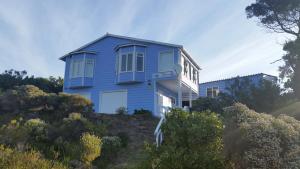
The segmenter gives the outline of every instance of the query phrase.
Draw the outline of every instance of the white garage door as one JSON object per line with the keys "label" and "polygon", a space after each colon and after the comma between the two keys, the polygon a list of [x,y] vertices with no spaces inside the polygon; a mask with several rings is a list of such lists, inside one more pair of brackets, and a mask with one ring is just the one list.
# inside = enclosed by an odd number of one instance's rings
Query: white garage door
{"label": "white garage door", "polygon": [[127,108],[127,91],[114,91],[110,92],[104,92],[100,93],[100,105],[99,103],[100,109],[100,113],[113,114],[115,114],[117,109],[121,107],[123,107]]}

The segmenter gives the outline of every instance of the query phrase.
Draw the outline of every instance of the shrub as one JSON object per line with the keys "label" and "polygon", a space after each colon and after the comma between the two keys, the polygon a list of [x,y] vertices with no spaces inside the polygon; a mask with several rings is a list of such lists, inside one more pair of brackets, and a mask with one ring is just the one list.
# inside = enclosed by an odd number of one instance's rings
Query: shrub
{"label": "shrub", "polygon": [[152,112],[150,110],[142,109],[135,109],[134,111],[134,115],[152,115]]}
{"label": "shrub", "polygon": [[65,93],[55,94],[49,94],[44,92],[38,88],[34,86],[30,85],[15,87],[15,90],[7,90],[4,94],[0,96],[0,112],[5,112],[15,116],[17,115],[28,118],[39,118],[47,122],[55,122],[61,120],[69,115],[70,113],[77,112],[81,114],[86,117],[88,117],[93,113],[92,105],[91,101],[81,96],[77,95],[63,94]]}
{"label": "shrub", "polygon": [[223,146],[221,137],[222,135],[223,125],[219,118],[214,113],[206,112],[194,112],[190,113],[177,109],[170,112],[166,117],[166,122],[163,124],[162,128],[164,139],[162,145],[157,148],[153,145],[147,145],[148,157],[141,167],[144,168],[167,169],[171,168],[176,169],[188,168],[191,169],[209,169],[226,168],[224,160],[223,162],[222,151]]}
{"label": "shrub", "polygon": [[129,141],[129,137],[127,133],[125,132],[120,132],[116,135],[120,138],[121,142],[121,146],[123,147],[127,147]]}
{"label": "shrub", "polygon": [[101,168],[106,168],[109,163],[115,158],[116,158],[117,154],[121,147],[122,143],[120,138],[116,136],[106,136],[102,137],[102,154],[100,158],[99,158],[95,161],[96,165],[100,167]]}
{"label": "shrub", "polygon": [[116,110],[117,114],[121,115],[125,115],[128,114],[127,108],[123,107],[120,107]]}
{"label": "shrub", "polygon": [[30,169],[50,169],[48,168],[57,169],[66,169],[67,167],[58,162],[52,161],[47,160],[43,158],[42,157],[40,153],[35,151],[21,152],[8,148],[7,148],[2,145],[0,145],[0,168],[11,169],[19,169],[23,168]]}
{"label": "shrub", "polygon": [[80,141],[82,149],[82,152],[81,159],[84,163],[89,164],[94,160],[101,155],[101,152],[102,140],[98,137],[94,135],[92,135],[88,133],[84,133],[81,138]]}
{"label": "shrub", "polygon": [[226,156],[235,164],[236,168],[256,168],[260,169],[267,168],[279,169],[300,168],[300,122],[291,117],[285,115],[281,115],[276,118],[270,115],[255,112],[249,109],[245,106],[241,104],[235,104],[233,107],[226,108],[225,115],[226,124],[224,140],[225,140],[225,148]]}

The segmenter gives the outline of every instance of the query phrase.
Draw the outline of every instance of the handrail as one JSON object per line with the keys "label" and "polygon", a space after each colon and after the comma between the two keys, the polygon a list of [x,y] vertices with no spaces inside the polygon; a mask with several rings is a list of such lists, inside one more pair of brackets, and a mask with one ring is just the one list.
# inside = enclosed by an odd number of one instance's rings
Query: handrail
{"label": "handrail", "polygon": [[156,145],[158,148],[159,144],[160,146],[163,140],[163,134],[161,128],[161,127],[165,120],[166,119],[165,114],[169,111],[169,107],[161,106],[161,107],[163,110],[161,114],[161,117],[159,122],[154,132],[154,134],[156,138]]}

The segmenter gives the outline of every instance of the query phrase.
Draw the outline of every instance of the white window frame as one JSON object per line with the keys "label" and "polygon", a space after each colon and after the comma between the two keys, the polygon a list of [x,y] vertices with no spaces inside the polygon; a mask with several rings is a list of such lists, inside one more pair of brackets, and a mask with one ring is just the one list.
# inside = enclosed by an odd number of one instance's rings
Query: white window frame
{"label": "white window frame", "polygon": [[159,54],[158,58],[159,56],[158,61],[158,72],[165,72],[172,71],[172,69],[168,70],[161,70],[160,67],[161,62],[160,64],[160,58],[163,53],[171,53],[172,55],[172,62],[174,66],[175,64],[175,55],[174,50],[166,50],[164,51],[160,51]]}
{"label": "white window frame", "polygon": [[[218,96],[220,92],[219,89],[219,87],[217,86],[213,86],[211,87],[207,87],[206,90],[206,97],[210,97],[208,95],[208,89],[211,89],[212,91],[211,99],[212,98],[214,98]],[[215,92],[214,88],[217,88],[216,91],[217,89],[216,96],[214,96],[214,90]]]}
{"label": "white window frame", "polygon": [[[93,59],[88,58],[86,59],[85,60],[85,65],[84,70],[85,68],[84,73],[84,77],[93,78],[94,76],[94,69],[95,65],[94,67],[95,63],[95,60]],[[87,64],[90,60],[92,64],[91,63],[92,68],[91,71],[92,69],[91,75],[87,75]]]}
{"label": "white window frame", "polygon": [[[88,59],[71,59],[70,64],[69,75],[70,79],[75,78],[81,78],[86,77],[93,78],[94,76],[95,59],[90,58]],[[92,60],[93,61],[92,74],[91,76],[86,76],[86,64],[88,60]],[[77,69],[80,68],[80,70]]]}
{"label": "white window frame", "polygon": [[[136,60],[135,64],[136,62],[135,66],[137,66],[135,68],[136,72],[144,72],[145,62],[145,60],[144,53],[140,52],[136,52],[136,58],[135,56]],[[143,62],[142,70],[137,70],[137,69],[138,63],[137,65],[138,61],[137,63],[138,58],[137,60],[138,57],[142,57],[143,60],[142,64]],[[137,56],[140,54],[141,54],[141,56]]]}
{"label": "white window frame", "polygon": [[[134,58],[134,53],[132,52],[122,52],[124,53],[120,53],[119,58],[119,73],[132,72],[134,71],[134,62],[135,62],[134,60],[135,56]],[[127,70],[128,66],[128,55],[131,54],[132,54],[132,70],[128,71],[128,68]],[[121,67],[122,69],[122,55],[126,55],[126,66],[125,64],[126,70],[124,71],[122,71]]]}

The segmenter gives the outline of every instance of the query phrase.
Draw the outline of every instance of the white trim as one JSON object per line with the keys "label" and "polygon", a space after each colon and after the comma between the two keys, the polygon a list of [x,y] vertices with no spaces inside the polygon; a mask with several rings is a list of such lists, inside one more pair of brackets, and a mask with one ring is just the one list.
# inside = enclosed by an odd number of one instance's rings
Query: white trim
{"label": "white trim", "polygon": [[135,77],[136,67],[136,46],[133,46],[133,59],[132,63],[133,61],[132,65],[133,77],[133,81],[135,81]]}
{"label": "white trim", "polygon": [[[212,97],[210,98],[214,98],[218,96],[219,92],[220,91],[219,86],[211,86],[213,87],[206,87],[206,92],[205,90],[206,94],[206,97],[210,97],[207,95],[207,90],[210,88],[212,89]],[[217,96],[215,96],[213,95],[214,89],[212,88],[217,88],[218,91]]]}
{"label": "white trim", "polygon": [[[144,67],[145,67],[145,57],[144,57],[144,53],[143,52],[136,52],[136,65],[137,65],[137,59],[138,57],[142,57],[143,58],[143,67],[142,67],[142,71],[139,71],[136,69],[136,72],[144,72],[145,71],[145,68]],[[141,54],[142,56],[137,56],[138,54]],[[136,67],[135,68],[136,68]]]}
{"label": "white trim", "polygon": [[[120,69],[119,73],[134,72],[133,68],[134,62],[134,53],[132,52],[121,52],[120,63]],[[132,54],[132,70],[130,71],[127,70],[128,66],[128,55],[131,54]],[[126,55],[126,71],[122,71],[122,56],[125,55]]]}

